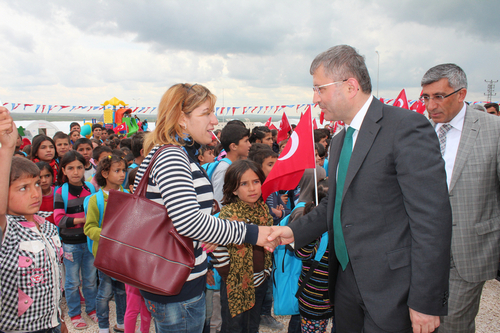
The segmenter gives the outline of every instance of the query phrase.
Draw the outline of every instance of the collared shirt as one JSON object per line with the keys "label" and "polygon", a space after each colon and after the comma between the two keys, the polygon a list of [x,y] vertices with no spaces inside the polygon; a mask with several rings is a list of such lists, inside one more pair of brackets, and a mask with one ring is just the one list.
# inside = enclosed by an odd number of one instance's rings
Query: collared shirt
{"label": "collared shirt", "polygon": [[373,95],[370,95],[370,96],[362,107],[357,113],[354,117],[349,125],[346,124],[346,132],[349,127],[352,127],[355,131],[353,134],[353,150],[355,145],[359,131],[364,120],[366,114],[370,105],[371,104],[373,99]]}
{"label": "collared shirt", "polygon": [[[445,164],[445,168],[447,177],[447,181],[448,189],[450,186],[451,178],[457,154],[461,136],[463,127],[466,110],[466,105],[465,102],[461,110],[449,123],[452,127],[448,132],[446,136],[446,146],[445,153],[443,157]],[[445,123],[438,123],[435,127],[435,131],[438,132],[439,128]]]}

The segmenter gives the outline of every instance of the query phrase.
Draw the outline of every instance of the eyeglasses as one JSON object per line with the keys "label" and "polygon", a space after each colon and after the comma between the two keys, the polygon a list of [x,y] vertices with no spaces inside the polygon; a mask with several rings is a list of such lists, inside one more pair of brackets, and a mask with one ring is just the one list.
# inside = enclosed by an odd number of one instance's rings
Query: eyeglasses
{"label": "eyeglasses", "polygon": [[319,95],[321,95],[321,93],[320,89],[332,85],[339,83],[343,83],[347,81],[349,79],[345,79],[341,81],[338,81],[326,84],[319,86],[314,86],[312,87],[313,91]]}
{"label": "eyeglasses", "polygon": [[463,89],[464,89],[463,87],[451,93],[444,96],[442,95],[435,95],[434,97],[426,96],[428,95],[420,96],[419,100],[423,103],[426,104],[430,102],[430,100],[434,100],[435,103],[441,103],[444,99],[453,95]]}

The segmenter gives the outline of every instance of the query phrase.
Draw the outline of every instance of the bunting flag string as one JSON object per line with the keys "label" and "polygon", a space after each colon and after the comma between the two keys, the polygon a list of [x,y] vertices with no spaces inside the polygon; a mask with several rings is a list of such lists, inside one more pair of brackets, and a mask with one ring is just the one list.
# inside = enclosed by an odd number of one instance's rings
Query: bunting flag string
{"label": "bunting flag string", "polygon": [[[317,105],[309,103],[309,104],[278,105],[246,106],[224,106],[215,108],[216,115],[233,116],[249,114],[280,115],[285,112],[289,115],[297,116],[308,111],[313,111],[317,113],[316,116],[320,117],[320,123],[322,124],[323,120]],[[3,106],[11,112],[22,113],[45,113],[49,114],[66,113],[76,113],[80,112],[93,113],[97,114],[107,110],[104,106],[61,105],[52,105],[4,102]],[[423,114],[425,111],[425,105],[418,100],[406,100],[404,88],[397,98],[379,98],[384,104],[393,105],[395,104]],[[132,108],[133,112],[140,113],[147,113],[151,114],[157,110],[157,107],[147,107],[146,106]],[[480,103],[484,105],[488,101],[470,101],[471,105]]]}

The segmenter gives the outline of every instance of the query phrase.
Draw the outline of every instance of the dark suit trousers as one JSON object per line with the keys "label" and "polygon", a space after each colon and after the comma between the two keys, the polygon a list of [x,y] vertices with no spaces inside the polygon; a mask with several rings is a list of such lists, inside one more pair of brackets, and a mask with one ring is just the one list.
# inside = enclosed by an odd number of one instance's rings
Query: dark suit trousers
{"label": "dark suit trousers", "polygon": [[[352,268],[350,261],[344,272],[339,264],[339,268],[335,292],[335,316],[337,333],[386,333],[386,331],[378,327],[373,320],[365,307],[361,296],[358,287]],[[392,331],[399,333],[409,333],[413,332],[411,326],[407,330],[399,331]]]}

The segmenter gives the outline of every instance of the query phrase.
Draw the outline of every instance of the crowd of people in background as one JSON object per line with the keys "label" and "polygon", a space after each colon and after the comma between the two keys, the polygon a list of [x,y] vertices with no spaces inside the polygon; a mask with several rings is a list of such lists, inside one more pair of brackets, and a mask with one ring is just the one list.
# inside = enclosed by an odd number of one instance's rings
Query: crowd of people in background
{"label": "crowd of people in background", "polygon": [[[287,244],[303,262],[298,295],[299,313],[290,317],[287,332],[326,332],[329,323],[334,331],[384,332],[393,328],[403,332],[432,332],[441,322],[445,332],[468,332],[473,330],[482,288],[498,265],[499,238],[498,171],[498,148],[500,119],[478,113],[464,103],[467,84],[464,72],[453,64],[438,65],[424,75],[421,100],[426,104],[431,122],[418,114],[382,104],[371,95],[371,83],[363,59],[352,47],[338,46],[319,55],[311,67],[314,83],[314,96],[328,120],[341,120],[347,125],[333,133],[332,126],[314,130],[315,169],[307,169],[295,189],[275,192],[263,201],[261,188],[289,139],[277,142],[277,131],[264,126],[247,127],[242,121],[232,120],[216,131],[215,96],[200,84],[177,84],[167,89],[160,102],[156,127],[151,133],[139,132],[130,137],[119,135],[97,123],[93,125],[91,138],[81,137],[79,122],[71,123],[67,133],[57,132],[54,136],[36,135],[30,144],[22,140],[7,110],[0,107],[0,174],[1,305],[0,332],[66,332],[69,325],[81,331],[92,321],[98,324],[100,332],[149,332],[153,318],[156,332],[258,332],[260,325],[279,330],[286,328],[272,316],[273,293],[272,250],[279,244]],[[99,247],[102,220],[110,190],[132,193],[151,163],[146,197],[165,206],[178,233],[193,240],[195,266],[178,295],[166,296],[140,290],[116,280],[93,267]],[[459,138],[473,126],[483,151],[469,152],[475,137],[463,145]],[[326,234],[330,237],[323,254],[313,266],[312,259]],[[114,297],[117,324],[110,328],[109,301]],[[474,185],[458,174],[462,167],[474,174]],[[60,307],[60,297],[66,298],[68,321],[64,322]],[[483,111],[498,116],[498,103],[488,103]],[[336,90],[345,97],[340,104],[328,90]],[[492,204],[480,193],[497,193]],[[476,158],[469,165],[461,150]],[[460,224],[463,219],[477,223],[469,228]],[[290,227],[277,225],[287,216]],[[152,162],[153,154],[165,144],[164,148]],[[478,264],[466,266],[472,256]],[[472,254],[466,251],[471,245],[476,247]],[[140,327],[135,325],[140,314]],[[452,246],[452,215],[454,223]]]}

